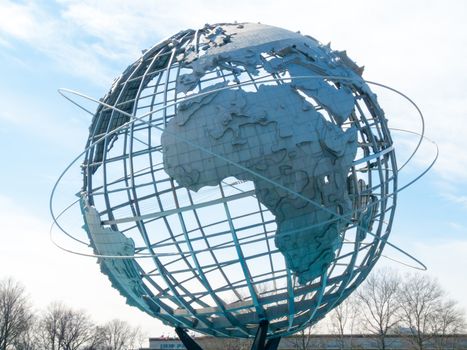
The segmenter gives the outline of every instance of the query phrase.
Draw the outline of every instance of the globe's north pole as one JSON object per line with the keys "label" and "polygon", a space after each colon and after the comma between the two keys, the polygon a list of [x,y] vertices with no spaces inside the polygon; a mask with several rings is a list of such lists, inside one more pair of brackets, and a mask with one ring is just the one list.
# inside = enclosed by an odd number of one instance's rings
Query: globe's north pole
{"label": "globe's north pole", "polygon": [[384,114],[372,92],[361,76],[362,71],[344,52],[334,51],[310,37],[266,25],[246,23],[207,25],[203,29],[182,31],[148,50],[117,79],[94,115],[82,168],[84,181],[80,196],[86,231],[96,254],[125,258],[100,258],[101,269],[131,304],[171,325],[183,327],[218,336],[253,337],[260,320],[269,321],[269,337],[291,334],[319,320],[349,295],[363,280],[378,259],[391,228],[396,203],[397,167],[392,141]]}

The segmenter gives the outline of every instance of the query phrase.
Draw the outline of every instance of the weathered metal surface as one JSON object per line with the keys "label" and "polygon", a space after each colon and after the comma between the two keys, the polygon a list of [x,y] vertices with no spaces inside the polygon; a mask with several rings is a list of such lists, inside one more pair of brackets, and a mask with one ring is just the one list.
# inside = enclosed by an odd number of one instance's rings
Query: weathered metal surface
{"label": "weathered metal surface", "polygon": [[253,337],[261,319],[269,322],[268,337],[291,334],[319,320],[362,282],[380,255],[390,231],[396,202],[397,176],[394,150],[386,119],[374,95],[361,77],[362,70],[342,52],[334,51],[310,37],[266,25],[245,23],[208,25],[201,29],[183,31],[148,50],[117,79],[93,118],[83,166],[82,211],[88,235],[103,271],[130,303],[171,325],[185,327],[216,336]]}

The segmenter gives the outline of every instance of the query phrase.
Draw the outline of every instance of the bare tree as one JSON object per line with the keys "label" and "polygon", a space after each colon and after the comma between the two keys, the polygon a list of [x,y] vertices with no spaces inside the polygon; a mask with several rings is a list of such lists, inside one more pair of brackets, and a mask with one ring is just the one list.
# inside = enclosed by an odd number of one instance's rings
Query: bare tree
{"label": "bare tree", "polygon": [[29,328],[33,314],[23,286],[11,278],[7,278],[7,279],[0,281],[0,350],[6,350],[8,347],[13,345]]}
{"label": "bare tree", "polygon": [[465,332],[466,326],[464,314],[455,301],[451,300],[447,300],[442,302],[441,306],[433,316],[433,329],[435,337],[434,340],[434,346],[438,349],[456,348],[458,337],[452,337],[452,335],[459,334]]}
{"label": "bare tree", "polygon": [[387,334],[397,326],[400,320],[399,312],[400,304],[398,301],[399,288],[401,281],[400,277],[395,271],[388,269],[381,269],[373,272],[365,281],[361,287],[357,292],[357,297],[359,300],[361,307],[363,322],[364,326],[368,332],[375,334],[378,338],[378,347],[383,350],[387,348]]}
{"label": "bare tree", "polygon": [[53,303],[48,308],[40,321],[40,331],[42,335],[43,345],[43,349],[56,350],[76,350],[84,346],[93,338],[94,332],[94,326],[88,316],[83,311],[76,311],[67,307],[60,303]]}
{"label": "bare tree", "polygon": [[95,326],[92,331],[92,334],[85,348],[87,350],[93,350],[102,349],[104,348],[105,340],[105,332],[103,328],[103,326]]}
{"label": "bare tree", "polygon": [[[352,349],[352,337],[351,337],[355,330],[356,324],[359,319],[360,314],[359,299],[353,294],[333,309],[329,316],[330,327],[331,333],[338,335],[339,339],[339,345],[340,349],[348,348],[349,345]],[[345,338],[346,333],[350,335],[349,342],[351,343],[346,345]]]}
{"label": "bare tree", "polygon": [[325,341],[320,337],[315,336],[323,331],[319,322],[312,325],[295,333],[293,336],[284,338],[281,344],[286,348],[292,348],[298,350],[325,349],[326,347]]}
{"label": "bare tree", "polygon": [[251,348],[252,341],[249,339],[228,338],[227,338],[222,340],[222,344],[223,350],[246,350]]}
{"label": "bare tree", "polygon": [[141,344],[142,333],[139,327],[133,327],[125,321],[115,319],[108,322],[99,328],[102,333],[102,344],[104,349],[109,350],[124,350],[131,349]]}
{"label": "bare tree", "polygon": [[16,338],[13,344],[13,348],[16,350],[39,350],[40,339],[38,337],[38,326],[37,317],[33,316],[29,323],[29,327],[23,332],[22,332],[20,336]]}
{"label": "bare tree", "polygon": [[463,315],[454,301],[446,300],[444,292],[438,282],[434,279],[425,274],[417,273],[407,275],[400,289],[399,295],[401,316],[404,325],[408,331],[409,336],[408,340],[415,348],[420,350],[424,349],[429,342],[437,342],[447,340],[446,336],[463,330],[465,323]]}
{"label": "bare tree", "polygon": [[441,307],[437,311],[433,318],[433,325],[434,333],[441,336],[453,334],[457,334],[461,333],[465,331],[466,327],[465,319],[463,311],[459,308],[457,302],[453,300],[446,300],[442,302]]}
{"label": "bare tree", "polygon": [[293,338],[291,338],[291,341],[295,349],[300,350],[309,350],[310,343],[312,335],[312,326],[305,328],[294,334]]}

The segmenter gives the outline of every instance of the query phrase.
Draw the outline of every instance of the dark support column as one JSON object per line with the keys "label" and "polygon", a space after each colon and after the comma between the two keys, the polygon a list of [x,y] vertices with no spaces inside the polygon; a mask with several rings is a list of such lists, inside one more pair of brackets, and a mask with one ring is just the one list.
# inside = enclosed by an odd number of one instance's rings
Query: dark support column
{"label": "dark support column", "polygon": [[281,337],[277,337],[275,338],[269,339],[266,344],[265,349],[266,350],[277,350],[279,344],[281,339]]}
{"label": "dark support column", "polygon": [[251,350],[265,350],[265,342],[269,323],[267,320],[264,320],[260,321],[259,325],[254,341],[252,345]]}
{"label": "dark support column", "polygon": [[[266,342],[266,338],[269,322],[266,320],[262,320],[259,325],[254,341],[252,345],[251,350],[277,350],[281,337],[278,337],[270,339]],[[187,333],[184,329],[180,327],[176,327],[175,331],[181,341],[187,350],[203,350]]]}
{"label": "dark support column", "polygon": [[180,327],[175,327],[175,331],[181,341],[184,345],[187,350],[202,350],[202,348],[188,335],[184,329]]}

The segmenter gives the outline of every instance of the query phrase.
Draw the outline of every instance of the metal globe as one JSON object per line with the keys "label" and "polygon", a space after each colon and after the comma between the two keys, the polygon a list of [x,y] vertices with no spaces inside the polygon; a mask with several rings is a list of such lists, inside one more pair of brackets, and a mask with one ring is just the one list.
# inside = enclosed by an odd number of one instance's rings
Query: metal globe
{"label": "metal globe", "polygon": [[348,296],[364,279],[378,260],[390,232],[396,204],[397,180],[395,152],[385,116],[370,88],[361,76],[363,71],[343,51],[335,51],[308,36],[261,24],[221,24],[182,31],[148,50],[119,77],[102,99],[92,121],[82,168],[83,178],[80,200],[86,230],[103,272],[129,303],[170,325],[222,337],[253,337],[262,321],[269,322],[267,337],[278,337],[294,333],[318,321]]}

